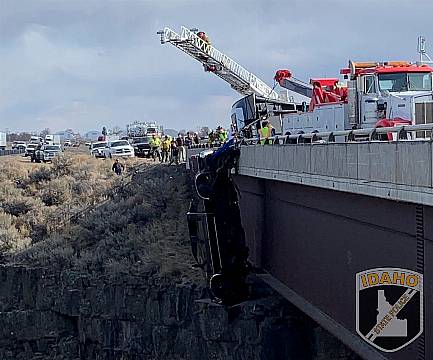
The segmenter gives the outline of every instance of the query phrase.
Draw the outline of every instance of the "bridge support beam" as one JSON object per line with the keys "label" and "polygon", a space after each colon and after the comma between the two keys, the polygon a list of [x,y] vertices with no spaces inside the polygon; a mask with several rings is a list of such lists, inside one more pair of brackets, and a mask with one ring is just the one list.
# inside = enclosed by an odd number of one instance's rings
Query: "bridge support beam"
{"label": "bridge support beam", "polygon": [[[235,174],[234,179],[239,189],[242,220],[250,250],[250,260],[257,266],[265,270],[275,280],[275,284],[286,287],[286,294],[296,294],[298,301],[304,301],[305,306],[313,310],[309,315],[355,351],[367,359],[383,358],[392,359],[424,359],[433,358],[433,290],[431,283],[433,276],[433,207],[396,201],[273,180]],[[424,293],[425,313],[424,338],[420,338],[405,348],[394,353],[380,353],[362,341],[356,332],[356,289],[355,274],[369,268],[391,267],[411,269],[423,273],[425,278]],[[334,328],[319,314],[325,314],[337,324]],[[373,351],[369,356],[364,351]]]}

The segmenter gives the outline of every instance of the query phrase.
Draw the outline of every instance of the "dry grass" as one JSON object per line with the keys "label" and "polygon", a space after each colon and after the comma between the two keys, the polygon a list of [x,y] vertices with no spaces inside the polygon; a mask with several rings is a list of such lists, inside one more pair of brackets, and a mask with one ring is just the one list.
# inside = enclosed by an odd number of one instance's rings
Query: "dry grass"
{"label": "dry grass", "polygon": [[3,235],[0,240],[0,246],[2,253],[19,250],[41,241],[52,234],[54,230],[68,222],[70,215],[80,211],[90,204],[95,204],[102,201],[106,198],[107,192],[117,180],[111,169],[111,161],[99,161],[84,155],[71,156],[66,155],[54,159],[53,164],[32,164],[28,159],[21,157],[8,157],[0,158],[0,217],[4,219],[0,227]]}
{"label": "dry grass", "polygon": [[[91,159],[86,156],[58,158],[51,166],[36,166],[32,168],[17,166],[13,169],[0,162],[1,182],[0,188],[0,235],[1,251],[6,254],[8,262],[41,266],[55,266],[61,268],[73,268],[81,271],[113,274],[153,272],[178,277],[181,282],[183,276],[189,278],[196,276],[190,265],[191,261],[185,216],[189,203],[189,188],[183,168],[160,165],[144,167],[144,171],[133,176],[133,181],[126,185],[111,172],[111,162]],[[81,211],[81,215],[71,219],[71,215]],[[18,186],[14,179],[20,179]]]}

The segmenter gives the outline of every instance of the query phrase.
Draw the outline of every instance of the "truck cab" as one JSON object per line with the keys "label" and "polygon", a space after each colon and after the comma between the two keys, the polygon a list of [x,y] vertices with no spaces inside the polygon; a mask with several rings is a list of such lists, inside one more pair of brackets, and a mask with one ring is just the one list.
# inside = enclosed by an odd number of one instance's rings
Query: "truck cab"
{"label": "truck cab", "polygon": [[419,124],[429,122],[433,122],[431,118],[432,114],[431,105],[433,100],[432,95],[432,68],[422,65],[409,64],[404,62],[391,62],[390,64],[371,67],[356,69],[352,81],[356,81],[356,86],[358,97],[357,105],[358,115],[356,120],[360,127],[374,127],[383,119],[391,120],[395,125],[399,122],[411,124]]}

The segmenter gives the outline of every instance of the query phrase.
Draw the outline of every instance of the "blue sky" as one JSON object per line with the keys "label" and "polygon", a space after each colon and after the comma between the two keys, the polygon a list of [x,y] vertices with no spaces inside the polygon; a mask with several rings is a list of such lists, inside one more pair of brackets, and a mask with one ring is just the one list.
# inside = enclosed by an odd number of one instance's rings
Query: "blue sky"
{"label": "blue sky", "polygon": [[433,2],[417,1],[415,5],[408,1],[289,1],[197,1],[61,0],[53,1],[0,0],[0,130],[8,129],[22,131],[40,130],[46,127],[56,131],[71,128],[81,132],[117,125],[123,127],[133,120],[158,121],[167,128],[194,129],[199,126],[215,127],[220,124],[227,126],[231,104],[240,96],[215,75],[203,72],[200,64],[170,45],[161,45],[155,32],[167,25],[176,30],[182,25],[203,29],[211,38],[213,45],[233,58],[270,85],[276,69],[289,68],[297,78],[307,80],[311,77],[337,76],[340,68],[346,66],[348,60],[417,60],[416,45],[417,36],[421,34],[427,38],[427,48],[433,56],[433,29],[431,25]]}

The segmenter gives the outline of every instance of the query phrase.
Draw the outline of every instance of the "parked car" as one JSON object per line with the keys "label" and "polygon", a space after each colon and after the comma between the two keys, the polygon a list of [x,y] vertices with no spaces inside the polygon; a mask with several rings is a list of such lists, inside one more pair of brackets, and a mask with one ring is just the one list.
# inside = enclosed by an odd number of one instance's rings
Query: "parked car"
{"label": "parked car", "polygon": [[27,144],[24,155],[25,157],[33,155],[36,149],[39,145],[38,143],[31,143]]}
{"label": "parked car", "polygon": [[90,155],[95,157],[98,158],[105,158],[105,149],[107,145],[107,142],[103,141],[101,142],[95,142],[90,144]]}
{"label": "parked car", "polygon": [[132,140],[132,144],[131,145],[133,146],[135,155],[139,157],[149,157],[151,152],[150,139],[150,138],[146,136],[147,137],[137,137],[130,140]]}
{"label": "parked car", "polygon": [[72,144],[71,140],[65,140],[63,144],[64,147],[68,147],[72,146]]}
{"label": "parked car", "polygon": [[134,152],[134,148],[131,146],[127,140],[117,140],[113,141],[109,141],[105,149],[105,157],[113,158],[114,157],[133,157],[135,156]]}
{"label": "parked car", "polygon": [[37,148],[34,153],[31,159],[32,162],[43,162],[52,161],[53,158],[58,155],[62,152],[60,145],[44,145],[39,148]]}
{"label": "parked car", "polygon": [[25,150],[26,148],[26,142],[24,141],[14,141],[12,144],[11,148],[13,149],[20,150]]}

